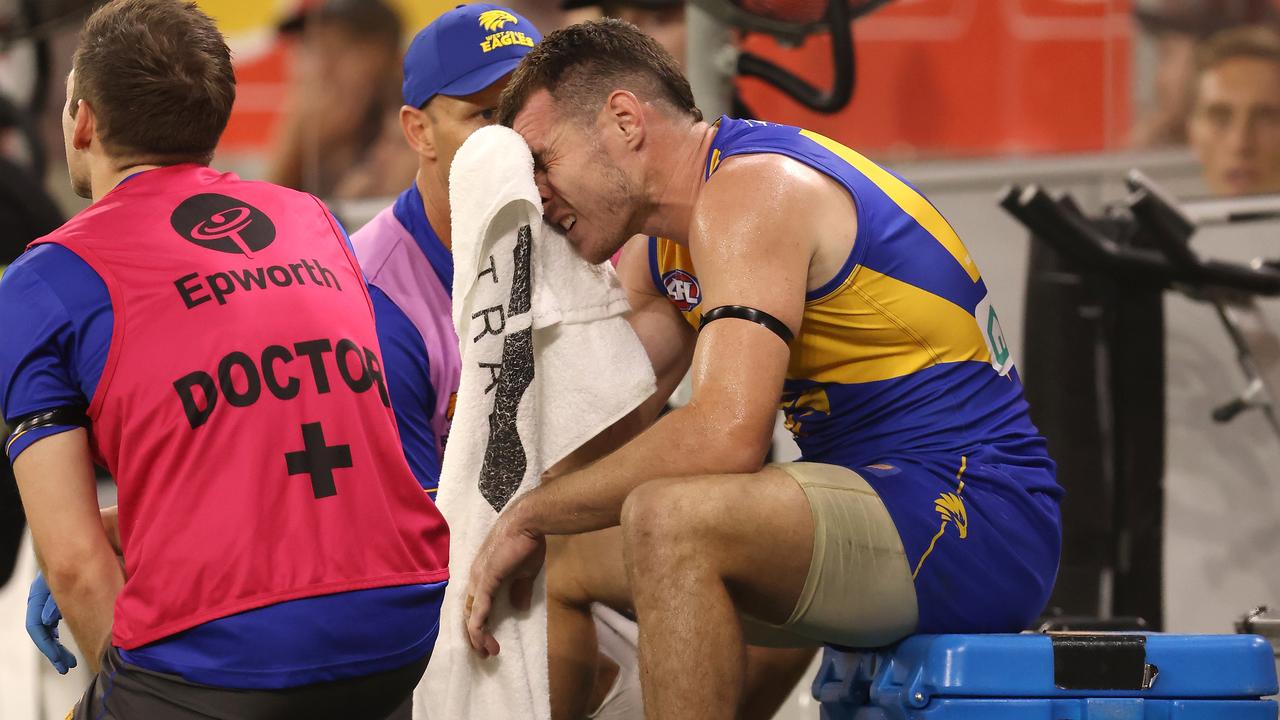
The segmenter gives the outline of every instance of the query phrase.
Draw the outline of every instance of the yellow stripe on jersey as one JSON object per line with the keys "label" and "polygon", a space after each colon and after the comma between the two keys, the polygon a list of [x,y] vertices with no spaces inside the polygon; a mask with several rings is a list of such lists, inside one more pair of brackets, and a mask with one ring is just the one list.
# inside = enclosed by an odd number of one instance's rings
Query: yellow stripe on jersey
{"label": "yellow stripe on jersey", "polygon": [[905,376],[940,363],[967,361],[989,362],[989,352],[974,318],[957,305],[941,297],[865,267],[856,267],[842,285],[830,294],[806,304],[801,330],[793,349],[787,376],[825,383],[852,384],[881,381]]}
{"label": "yellow stripe on jersey", "polygon": [[[850,384],[886,380],[902,377],[940,363],[967,361],[990,362],[990,353],[975,318],[949,300],[863,266],[856,266],[841,284],[822,297],[806,301],[800,332],[793,343],[787,377],[818,382]],[[696,276],[688,248],[665,239],[658,242],[659,274],[678,268]],[[682,315],[696,331],[699,327],[702,307],[695,307]]]}
{"label": "yellow stripe on jersey", "polygon": [[978,282],[980,274],[976,264],[953,229],[931,203],[901,180],[855,151],[819,134],[802,129],[799,134],[811,140],[851,165],[875,184],[906,213],[912,217],[944,247],[964,269],[973,282]]}

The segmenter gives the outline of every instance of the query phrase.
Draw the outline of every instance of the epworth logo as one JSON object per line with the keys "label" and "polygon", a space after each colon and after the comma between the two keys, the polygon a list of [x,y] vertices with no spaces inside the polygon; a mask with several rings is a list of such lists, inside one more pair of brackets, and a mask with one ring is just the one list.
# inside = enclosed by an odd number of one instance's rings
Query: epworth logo
{"label": "epworth logo", "polygon": [[276,235],[275,226],[266,214],[243,201],[222,194],[206,193],[193,196],[183,201],[171,214],[171,226],[181,235],[190,242],[210,250],[253,257],[253,253],[263,250],[272,243]]}

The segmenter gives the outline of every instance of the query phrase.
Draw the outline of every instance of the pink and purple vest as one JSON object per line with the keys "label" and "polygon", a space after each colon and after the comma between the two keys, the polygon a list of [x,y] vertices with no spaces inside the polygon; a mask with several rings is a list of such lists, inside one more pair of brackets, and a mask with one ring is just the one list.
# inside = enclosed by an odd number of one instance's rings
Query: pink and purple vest
{"label": "pink and purple vest", "polygon": [[352,243],[369,283],[378,287],[397,305],[420,333],[428,355],[430,379],[436,395],[436,407],[431,409],[431,424],[442,457],[452,419],[461,370],[459,346],[451,315],[452,297],[412,235],[395,215],[394,207],[388,207],[352,236]]}

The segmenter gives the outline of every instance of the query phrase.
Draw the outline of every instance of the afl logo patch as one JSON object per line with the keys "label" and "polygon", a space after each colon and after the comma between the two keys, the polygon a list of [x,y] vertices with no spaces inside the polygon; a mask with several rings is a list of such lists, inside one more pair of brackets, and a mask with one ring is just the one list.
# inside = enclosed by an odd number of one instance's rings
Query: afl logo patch
{"label": "afl logo patch", "polygon": [[668,296],[681,312],[689,312],[698,306],[701,301],[701,291],[697,278],[682,269],[675,269],[664,274],[662,278]]}
{"label": "afl logo patch", "polygon": [[171,214],[171,225],[182,237],[195,244],[214,251],[251,256],[269,246],[276,237],[276,229],[271,220],[261,211],[245,202],[225,195],[206,193],[193,196],[183,201]]}

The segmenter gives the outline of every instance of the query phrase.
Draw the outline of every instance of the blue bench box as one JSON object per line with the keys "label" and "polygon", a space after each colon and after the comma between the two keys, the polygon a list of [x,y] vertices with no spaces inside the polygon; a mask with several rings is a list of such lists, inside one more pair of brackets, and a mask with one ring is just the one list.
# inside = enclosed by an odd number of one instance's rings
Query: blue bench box
{"label": "blue bench box", "polygon": [[1262,637],[1251,635],[1193,635],[1110,633],[1005,634],[1001,635],[916,635],[885,649],[861,652],[841,652],[828,648],[812,689],[826,720],[1277,720],[1277,702],[1263,698],[1278,691],[1273,647]]}

